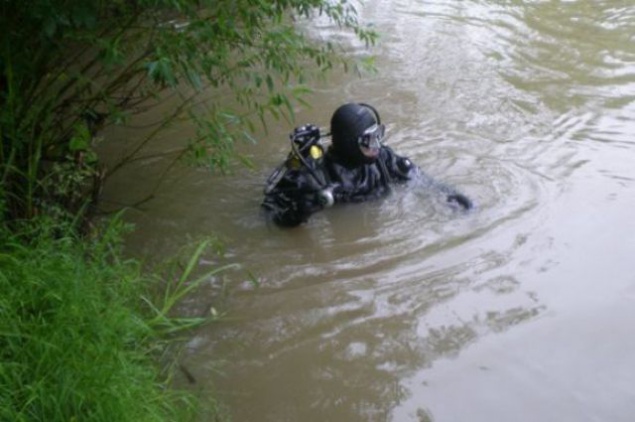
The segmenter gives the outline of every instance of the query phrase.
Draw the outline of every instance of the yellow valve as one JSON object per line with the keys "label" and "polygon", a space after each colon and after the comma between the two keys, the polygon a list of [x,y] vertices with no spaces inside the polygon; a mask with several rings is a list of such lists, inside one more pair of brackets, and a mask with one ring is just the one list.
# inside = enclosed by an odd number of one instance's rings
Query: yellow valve
{"label": "yellow valve", "polygon": [[309,152],[312,158],[316,160],[322,157],[323,156],[323,152],[322,148],[316,145],[314,145],[310,148]]}

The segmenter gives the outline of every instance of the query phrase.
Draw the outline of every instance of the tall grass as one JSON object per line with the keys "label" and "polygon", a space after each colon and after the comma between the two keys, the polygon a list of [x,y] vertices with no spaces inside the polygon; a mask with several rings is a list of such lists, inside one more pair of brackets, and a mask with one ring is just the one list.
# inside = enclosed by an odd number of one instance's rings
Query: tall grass
{"label": "tall grass", "polygon": [[168,389],[169,379],[158,365],[160,354],[166,351],[165,334],[203,322],[195,319],[183,320],[171,319],[168,314],[175,298],[197,283],[186,283],[198,254],[193,256],[171,293],[160,304],[148,299],[148,292],[156,287],[157,277],[143,275],[139,261],[122,259],[117,246],[118,228],[111,227],[96,239],[78,239],[71,230],[62,230],[49,222],[32,226],[39,228],[10,232],[0,228],[0,421],[174,421],[191,419],[196,411],[195,402],[189,394]]}

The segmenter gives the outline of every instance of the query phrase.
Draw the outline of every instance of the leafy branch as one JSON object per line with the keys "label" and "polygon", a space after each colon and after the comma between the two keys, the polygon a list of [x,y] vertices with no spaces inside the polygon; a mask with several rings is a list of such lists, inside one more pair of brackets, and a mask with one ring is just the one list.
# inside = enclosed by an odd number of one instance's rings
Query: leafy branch
{"label": "leafy branch", "polygon": [[[95,199],[107,176],[141,157],[145,148],[166,128],[180,119],[189,118],[198,126],[196,135],[181,147],[191,161],[224,171],[234,156],[233,146],[238,138],[251,138],[257,124],[264,125],[268,117],[293,119],[294,103],[305,101],[306,82],[311,74],[325,72],[337,65],[348,66],[332,42],[316,42],[302,31],[302,22],[323,15],[370,46],[378,35],[361,24],[354,6],[347,0],[92,0],[34,0],[29,2],[0,1],[0,20],[4,33],[0,43],[0,181],[0,210],[7,219],[28,218],[60,207],[70,214],[92,209],[76,196]],[[130,117],[174,95],[181,96],[181,103],[171,112],[120,161],[107,170],[101,168],[93,149],[96,136],[107,126],[126,123]],[[51,190],[63,185],[68,191]]]}

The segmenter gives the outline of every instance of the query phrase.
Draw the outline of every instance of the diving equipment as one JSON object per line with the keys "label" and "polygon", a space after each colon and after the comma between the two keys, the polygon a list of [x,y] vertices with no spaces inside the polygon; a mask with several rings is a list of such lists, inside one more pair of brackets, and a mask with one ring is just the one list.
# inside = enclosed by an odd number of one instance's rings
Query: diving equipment
{"label": "diving equipment", "polygon": [[265,193],[271,192],[289,170],[299,170],[302,168],[306,168],[319,188],[326,188],[327,184],[323,177],[315,170],[319,161],[324,157],[324,148],[321,142],[321,138],[329,134],[323,134],[318,126],[311,124],[307,124],[295,128],[289,135],[291,146],[291,150],[288,155],[286,160],[268,177],[265,189]]}

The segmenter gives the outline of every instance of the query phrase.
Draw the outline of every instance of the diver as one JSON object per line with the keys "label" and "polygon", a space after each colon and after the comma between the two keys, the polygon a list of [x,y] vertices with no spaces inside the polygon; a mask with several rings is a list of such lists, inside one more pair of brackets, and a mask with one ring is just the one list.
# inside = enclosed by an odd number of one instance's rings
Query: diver
{"label": "diver", "polygon": [[470,210],[474,205],[469,198],[447,185],[434,181],[408,159],[398,155],[389,147],[381,143],[386,132],[376,108],[364,103],[349,103],[341,106],[334,112],[330,124],[331,145],[325,150],[320,138],[325,137],[316,125],[307,125],[296,128],[290,135],[291,151],[286,159],[267,179],[262,206],[268,219],[283,227],[294,227],[306,222],[312,214],[338,203],[360,202],[381,197],[390,192],[390,185],[411,180],[423,179],[443,195],[449,206],[463,210]]}

